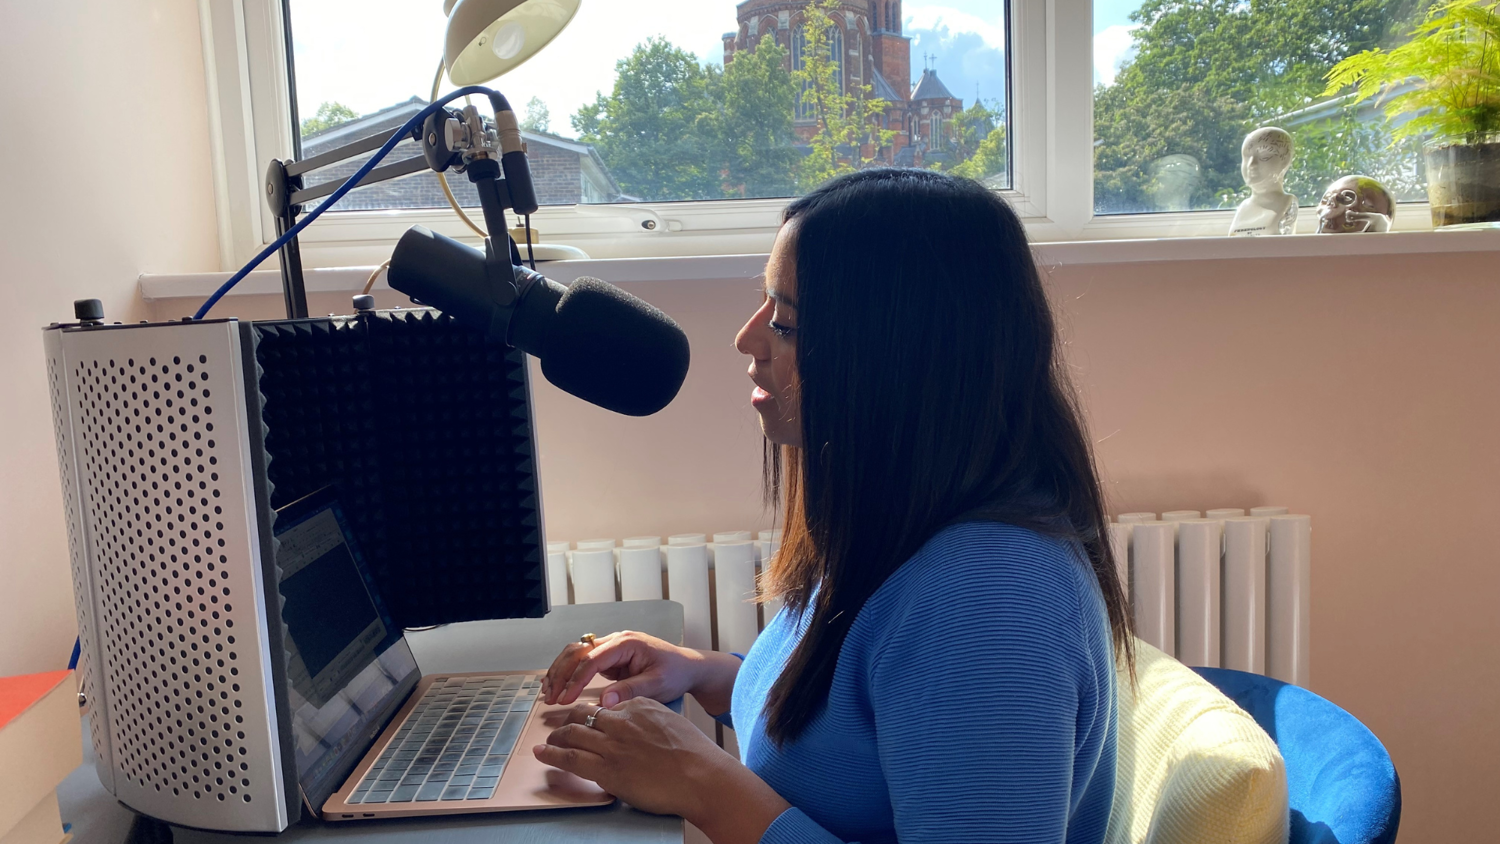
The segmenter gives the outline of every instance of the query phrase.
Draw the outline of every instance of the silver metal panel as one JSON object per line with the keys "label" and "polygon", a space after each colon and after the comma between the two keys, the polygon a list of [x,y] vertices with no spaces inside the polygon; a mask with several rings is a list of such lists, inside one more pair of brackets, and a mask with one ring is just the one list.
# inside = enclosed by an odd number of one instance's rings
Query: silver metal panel
{"label": "silver metal panel", "polygon": [[266,630],[266,606],[250,464],[241,358],[234,321],[64,330],[61,338],[79,480],[101,654],[98,670],[108,708],[108,735],[116,796],[134,810],[178,824],[209,829],[276,832],[288,822],[282,771]]}
{"label": "silver metal panel", "polygon": [[89,571],[89,551],[86,532],[79,503],[83,495],[79,480],[71,408],[78,404],[69,397],[68,365],[63,352],[60,329],[44,330],[44,350],[48,369],[49,397],[52,410],[67,533],[80,651],[77,667],[78,688],[91,714],[89,735],[94,752],[95,765],[102,786],[110,793],[114,792],[112,756],[107,729],[109,709],[98,680],[100,657],[93,586]]}
{"label": "silver metal panel", "polygon": [[[534,417],[527,419],[535,499],[536,525],[542,576],[542,586],[547,599],[546,606],[549,613],[557,606],[566,604],[567,595],[556,596],[556,604],[551,593],[551,578],[547,576],[547,547],[548,537],[545,529],[539,450],[536,431],[536,421]],[[531,373],[533,358],[527,355],[521,368],[527,408],[535,408],[532,384]]]}

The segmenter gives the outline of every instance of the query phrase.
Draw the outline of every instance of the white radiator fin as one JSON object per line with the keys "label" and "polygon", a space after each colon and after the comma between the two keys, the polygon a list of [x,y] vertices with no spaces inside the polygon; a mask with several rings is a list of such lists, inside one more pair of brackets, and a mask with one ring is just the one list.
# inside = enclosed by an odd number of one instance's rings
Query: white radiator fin
{"label": "white radiator fin", "polygon": [[1285,515],[1286,507],[1260,507],[1244,517],[1243,510],[1209,510],[1207,519],[1198,519],[1195,511],[1165,512],[1159,521],[1150,513],[1121,514],[1109,530],[1117,559],[1123,551],[1128,559],[1127,591],[1139,638],[1191,665],[1226,668],[1263,674],[1304,687],[1309,682],[1311,524],[1308,516]]}

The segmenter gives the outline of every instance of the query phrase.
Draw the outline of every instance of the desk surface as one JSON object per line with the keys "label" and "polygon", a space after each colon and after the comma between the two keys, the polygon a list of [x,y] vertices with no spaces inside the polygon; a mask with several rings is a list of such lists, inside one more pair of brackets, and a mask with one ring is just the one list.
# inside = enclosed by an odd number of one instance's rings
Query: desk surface
{"label": "desk surface", "polygon": [[[406,634],[422,672],[536,670],[546,667],[565,644],[588,632],[606,633],[629,628],[680,643],[683,621],[682,606],[666,601],[557,606],[546,618],[473,622]],[[291,828],[273,840],[291,842],[336,841],[366,844],[442,844],[530,842],[619,842],[623,844],[681,844],[684,833],[681,818],[648,815],[618,803],[610,807],[333,824],[309,822]],[[73,826],[74,841],[90,844],[124,844],[134,815],[104,791],[95,773],[92,747],[85,727],[83,734],[85,761],[57,790],[63,820]],[[250,838],[174,828],[174,844],[245,844]]]}

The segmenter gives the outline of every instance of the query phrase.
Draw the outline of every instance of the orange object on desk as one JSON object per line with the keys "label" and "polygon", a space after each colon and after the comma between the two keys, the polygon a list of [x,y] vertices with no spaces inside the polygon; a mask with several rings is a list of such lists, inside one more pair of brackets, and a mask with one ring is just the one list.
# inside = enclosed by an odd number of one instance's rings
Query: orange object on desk
{"label": "orange object on desk", "polygon": [[81,739],[75,675],[70,670],[0,678],[0,844],[57,844],[65,840],[55,794],[56,787],[81,763]]}

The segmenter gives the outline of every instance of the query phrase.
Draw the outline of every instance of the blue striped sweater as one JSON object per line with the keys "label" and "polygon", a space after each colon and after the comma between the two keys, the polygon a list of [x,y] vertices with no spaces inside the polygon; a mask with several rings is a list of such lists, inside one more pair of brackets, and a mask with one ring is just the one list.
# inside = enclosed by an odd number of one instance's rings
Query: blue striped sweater
{"label": "blue striped sweater", "polygon": [[1066,543],[1001,523],[965,523],[942,530],[880,587],[859,614],[842,648],[826,707],[797,740],[779,748],[765,736],[761,714],[768,693],[806,624],[788,611],[775,617],[749,651],[735,683],[729,721],[738,725],[742,761],[793,805],[769,829],[761,841],[777,844],[840,842],[1004,842],[1094,844],[1103,840],[1111,806],[1115,768],[1115,667],[1106,611],[1094,577]]}

